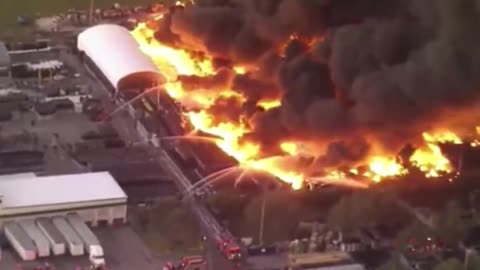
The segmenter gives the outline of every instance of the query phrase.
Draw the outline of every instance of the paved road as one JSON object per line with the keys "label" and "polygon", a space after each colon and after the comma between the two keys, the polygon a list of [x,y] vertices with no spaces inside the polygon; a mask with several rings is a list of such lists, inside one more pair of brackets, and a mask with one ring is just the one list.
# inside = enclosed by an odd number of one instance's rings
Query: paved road
{"label": "paved road", "polygon": [[[223,270],[236,269],[232,263],[226,259],[224,255],[219,252],[216,247],[212,236],[222,233],[223,229],[218,223],[217,221],[202,202],[195,200],[194,196],[188,196],[184,201],[190,208],[200,222],[202,228],[208,237],[207,259],[209,263],[209,269],[214,270],[221,269]],[[163,149],[158,149],[157,147],[155,156],[159,157],[159,161],[172,173],[177,181],[177,184],[181,192],[183,192],[191,187],[192,185],[188,178],[183,173],[180,169]]]}

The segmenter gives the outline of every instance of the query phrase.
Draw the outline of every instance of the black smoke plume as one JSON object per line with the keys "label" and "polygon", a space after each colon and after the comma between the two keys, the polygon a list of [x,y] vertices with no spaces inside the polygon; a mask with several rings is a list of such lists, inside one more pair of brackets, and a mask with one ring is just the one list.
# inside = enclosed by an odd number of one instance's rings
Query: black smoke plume
{"label": "black smoke plume", "polygon": [[[251,122],[256,128],[253,137],[282,139],[292,134],[311,139],[334,142],[329,150],[338,158],[323,158],[326,163],[338,162],[342,159],[361,159],[369,148],[363,146],[362,137],[382,143],[385,149],[395,151],[409,141],[414,141],[423,131],[432,128],[444,117],[455,118],[455,113],[473,108],[480,97],[480,36],[477,29],[480,24],[480,0],[237,0],[196,0],[197,4],[175,12],[171,18],[170,31],[184,43],[200,47],[216,57],[254,66],[258,68],[246,77],[240,77],[233,80],[239,91],[255,98],[263,97],[262,88],[268,93],[279,93],[282,97],[282,106],[264,113],[256,112]],[[352,149],[351,143],[342,143],[337,140],[349,140],[355,136],[361,143],[354,155],[344,151],[346,145]],[[292,34],[300,38],[291,41]]]}

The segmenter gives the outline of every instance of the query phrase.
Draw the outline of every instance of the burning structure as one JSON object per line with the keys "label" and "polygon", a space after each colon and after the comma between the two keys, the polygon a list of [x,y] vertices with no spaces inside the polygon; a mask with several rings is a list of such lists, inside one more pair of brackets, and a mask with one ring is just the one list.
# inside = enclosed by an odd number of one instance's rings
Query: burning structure
{"label": "burning structure", "polygon": [[[246,173],[267,172],[299,189],[307,181],[334,183],[360,187],[408,173],[412,169],[421,171],[428,177],[438,177],[453,172],[455,168],[440,147],[444,143],[478,145],[476,107],[479,97],[480,41],[474,33],[480,10],[478,1],[391,0],[387,1],[371,0],[314,1],[282,0],[235,0],[205,1],[173,7],[153,20],[140,24],[130,33],[138,41],[140,50],[151,58],[166,81],[163,87],[167,94],[181,104],[184,116],[195,130],[214,136],[217,145],[225,152],[236,159]],[[359,180],[344,180],[351,176]]]}

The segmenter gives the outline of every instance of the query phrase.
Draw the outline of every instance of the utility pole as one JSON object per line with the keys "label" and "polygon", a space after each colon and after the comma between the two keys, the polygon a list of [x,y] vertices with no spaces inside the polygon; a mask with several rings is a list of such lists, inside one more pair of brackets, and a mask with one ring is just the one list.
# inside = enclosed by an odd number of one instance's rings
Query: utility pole
{"label": "utility pole", "polygon": [[91,25],[93,22],[93,14],[95,3],[94,4],[95,0],[90,0],[89,16],[89,24]]}
{"label": "utility pole", "polygon": [[266,197],[266,190],[265,192],[264,190],[263,195],[261,210],[260,224],[259,235],[259,239],[260,245],[263,245],[264,224],[265,215]]}
{"label": "utility pole", "polygon": [[[157,107],[157,111],[161,110],[160,109],[160,89],[157,89],[157,100],[156,98],[157,105],[156,103]],[[161,82],[157,82],[157,85],[161,84],[159,83]]]}

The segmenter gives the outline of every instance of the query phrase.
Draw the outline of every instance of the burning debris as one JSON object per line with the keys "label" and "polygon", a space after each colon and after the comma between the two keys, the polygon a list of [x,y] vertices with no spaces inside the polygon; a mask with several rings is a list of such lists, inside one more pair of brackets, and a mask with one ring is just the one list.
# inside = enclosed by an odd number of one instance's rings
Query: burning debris
{"label": "burning debris", "polygon": [[[453,1],[447,0],[343,0],[339,1],[321,0],[242,0],[205,1],[196,0],[195,4],[179,5],[152,22],[139,24],[132,34],[138,41],[143,52],[151,57],[168,80],[164,87],[168,94],[183,105],[185,115],[195,129],[219,137],[217,145],[246,168],[270,173],[298,189],[309,179],[358,186],[341,179],[351,176],[367,178],[376,182],[408,173],[410,168],[416,167],[428,177],[437,177],[452,172],[454,167],[439,146],[445,143],[461,144],[464,140],[477,146],[475,126],[479,122],[474,116],[480,96],[480,40],[475,29],[480,20],[480,1],[464,0]],[[409,142],[416,147],[405,159],[398,155]]]}

